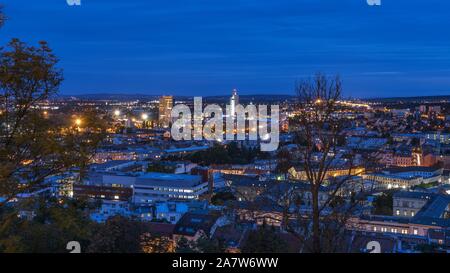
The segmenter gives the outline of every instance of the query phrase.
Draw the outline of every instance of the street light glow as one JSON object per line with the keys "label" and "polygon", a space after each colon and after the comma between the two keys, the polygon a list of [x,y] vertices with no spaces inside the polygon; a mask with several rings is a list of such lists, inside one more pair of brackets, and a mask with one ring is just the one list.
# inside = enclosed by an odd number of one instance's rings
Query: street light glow
{"label": "street light glow", "polygon": [[143,120],[147,120],[148,118],[148,114],[144,113],[144,115],[143,113],[141,117],[142,119]]}

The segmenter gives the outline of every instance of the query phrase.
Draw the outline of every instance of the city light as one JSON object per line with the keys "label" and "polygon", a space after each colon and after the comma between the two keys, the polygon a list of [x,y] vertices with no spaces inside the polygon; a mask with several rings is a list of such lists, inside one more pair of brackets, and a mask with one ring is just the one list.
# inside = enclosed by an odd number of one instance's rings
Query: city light
{"label": "city light", "polygon": [[[207,6],[206,1],[192,1],[187,5],[155,5],[150,1],[128,1],[119,17],[110,15],[117,4],[104,2],[95,15],[87,0],[59,0],[82,7],[63,9],[47,0],[12,8],[0,6],[0,28],[12,42],[0,38],[0,253],[155,253],[144,260],[149,270],[182,271],[279,271],[293,266],[299,271],[308,269],[308,260],[316,270],[324,264],[307,257],[322,253],[348,253],[349,262],[342,260],[343,269],[365,270],[353,263],[351,255],[374,253],[408,256],[450,254],[450,91],[445,75],[448,70],[445,34],[450,33],[446,19],[450,3],[394,4],[369,9],[366,4],[377,6],[384,0],[355,0],[355,4],[334,3],[323,7],[316,1],[287,1],[283,3],[238,3]],[[23,25],[52,24],[57,28],[39,28],[39,36],[51,43],[34,41],[35,28],[17,29],[15,20],[5,18],[17,18]],[[65,14],[86,15],[90,18],[52,16],[56,8]],[[368,261],[366,266],[378,265],[393,270],[389,264]],[[160,253],[172,253],[168,259],[159,259]],[[24,266],[11,260],[13,270]],[[422,262],[431,271],[435,262]],[[81,19],[90,19],[88,30]],[[123,22],[128,23],[118,31],[117,26]],[[402,267],[415,261],[397,263]],[[92,30],[101,30],[101,34],[93,35]],[[38,5],[38,12],[30,12]]]}
{"label": "city light", "polygon": [[270,134],[266,134],[262,136],[261,135],[261,139],[266,141],[267,140],[271,139],[270,138]]}

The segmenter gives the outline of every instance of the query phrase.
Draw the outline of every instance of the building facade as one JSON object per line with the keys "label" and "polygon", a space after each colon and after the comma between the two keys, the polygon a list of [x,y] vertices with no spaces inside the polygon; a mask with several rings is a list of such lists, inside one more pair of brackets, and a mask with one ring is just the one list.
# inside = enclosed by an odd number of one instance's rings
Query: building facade
{"label": "building facade", "polygon": [[171,120],[171,113],[173,106],[173,96],[161,96],[159,102],[159,125],[164,128],[168,128],[170,126]]}

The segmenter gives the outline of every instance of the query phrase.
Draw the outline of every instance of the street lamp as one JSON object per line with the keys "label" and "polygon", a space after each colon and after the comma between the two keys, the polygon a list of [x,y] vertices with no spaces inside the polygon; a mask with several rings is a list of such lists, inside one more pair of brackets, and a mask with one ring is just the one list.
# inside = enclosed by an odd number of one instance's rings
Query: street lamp
{"label": "street lamp", "polygon": [[78,117],[75,121],[75,123],[78,127],[79,126],[82,124],[82,120],[79,118]]}
{"label": "street lamp", "polygon": [[115,110],[114,113],[115,116],[120,116],[121,113],[120,110]]}
{"label": "street lamp", "polygon": [[142,123],[142,127],[145,128],[147,127],[147,123],[146,125],[147,122],[146,122],[148,118],[148,114],[144,113],[141,115]]}

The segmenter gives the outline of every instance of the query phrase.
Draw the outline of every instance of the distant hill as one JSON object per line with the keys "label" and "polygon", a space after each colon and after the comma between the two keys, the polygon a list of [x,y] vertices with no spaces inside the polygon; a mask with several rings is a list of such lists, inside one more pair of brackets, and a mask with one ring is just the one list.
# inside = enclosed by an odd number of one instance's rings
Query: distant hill
{"label": "distant hill", "polygon": [[[278,95],[274,94],[265,94],[267,95],[260,94],[257,94],[253,95],[239,95],[239,102],[242,103],[246,104],[250,102],[279,102],[287,100],[291,100],[296,97],[292,95],[286,95],[282,94]],[[224,102],[228,103],[230,99],[230,96],[206,96],[208,97],[204,97],[204,101],[210,103],[224,103]]]}
{"label": "distant hill", "polygon": [[[64,99],[93,100],[106,100],[125,101],[134,100],[147,101],[156,100],[161,96],[157,95],[149,95],[137,93],[132,94],[120,93],[94,93],[92,94],[68,95],[59,95],[55,98]],[[363,99],[366,101],[373,102],[392,103],[396,103],[400,102],[405,103],[418,103],[427,102],[431,103],[450,102],[450,95],[442,95],[440,96],[427,96],[405,97],[395,97],[371,98]],[[239,95],[240,102],[245,104],[251,102],[278,102],[295,99],[296,95],[276,94],[255,94],[253,95]],[[203,96],[203,101],[209,103],[225,103],[229,101],[231,95],[217,95],[215,96]],[[174,96],[175,100],[179,100],[188,101],[193,99],[193,96]]]}
{"label": "distant hill", "polygon": [[385,102],[383,103],[392,102],[396,103],[399,102],[411,103],[418,102],[431,102],[431,103],[447,101],[448,103],[450,100],[450,95],[443,95],[439,96],[425,96],[405,97],[396,97],[378,98],[374,98],[366,99],[366,101],[379,102]]}
{"label": "distant hill", "polygon": [[[98,93],[93,94],[67,95],[60,95],[55,98],[62,99],[71,99],[88,100],[106,100],[125,101],[134,100],[149,101],[154,100],[160,97],[156,95],[134,94],[130,94]],[[244,103],[252,101],[268,101],[266,102],[288,100],[294,98],[294,96],[288,95],[284,95],[270,94],[266,95],[260,94],[256,94],[254,95],[240,95],[240,101]],[[224,95],[222,96],[203,96],[204,102],[213,103],[219,103],[228,102],[231,95]],[[193,100],[193,96],[174,96],[175,100]]]}
{"label": "distant hill", "polygon": [[138,94],[140,93],[130,94],[125,94],[117,93],[119,94],[111,93],[95,93],[91,94],[69,95],[59,95],[58,98],[66,99],[68,98],[72,98],[82,100],[114,100],[119,101],[140,100],[153,100],[159,98],[159,96],[152,95]]}

